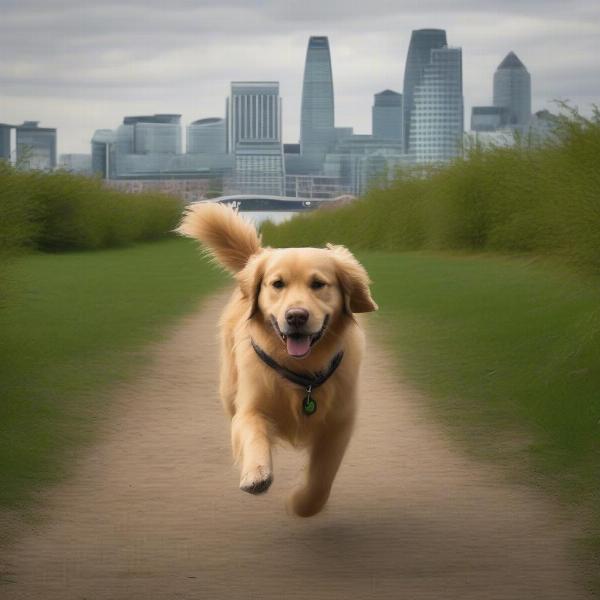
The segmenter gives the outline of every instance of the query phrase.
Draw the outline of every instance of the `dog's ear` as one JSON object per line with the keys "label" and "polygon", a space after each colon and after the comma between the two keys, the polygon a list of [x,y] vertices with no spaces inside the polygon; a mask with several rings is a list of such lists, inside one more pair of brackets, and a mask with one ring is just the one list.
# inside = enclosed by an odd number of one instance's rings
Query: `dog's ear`
{"label": "dog's ear", "polygon": [[241,291],[244,297],[250,300],[251,306],[248,318],[252,318],[258,310],[258,299],[263,279],[268,251],[264,250],[250,258],[243,269],[237,273],[235,277],[238,281]]}
{"label": "dog's ear", "polygon": [[346,313],[359,313],[375,311],[379,308],[371,296],[369,287],[370,281],[367,272],[348,249],[342,246],[327,244],[327,247],[332,253],[336,262],[336,268],[337,276],[344,294],[345,307]]}

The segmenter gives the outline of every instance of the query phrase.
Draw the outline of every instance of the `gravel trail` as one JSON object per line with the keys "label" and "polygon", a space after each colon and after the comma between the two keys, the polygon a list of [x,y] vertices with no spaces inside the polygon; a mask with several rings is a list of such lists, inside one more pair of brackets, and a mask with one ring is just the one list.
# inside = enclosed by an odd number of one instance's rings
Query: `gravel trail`
{"label": "gravel trail", "polygon": [[356,431],[324,513],[306,521],[285,513],[284,498],[302,471],[303,455],[282,447],[275,452],[275,482],[267,495],[255,498],[238,490],[238,474],[231,464],[228,425],[217,396],[217,364],[216,321],[227,295],[217,294],[203,304],[195,314],[182,321],[167,340],[152,348],[153,359],[135,380],[118,388],[112,410],[96,445],[85,452],[70,479],[49,492],[42,524],[25,529],[12,547],[2,549],[0,596],[3,600],[272,599],[379,599],[383,598],[487,600],[572,599],[588,597],[575,581],[579,575],[570,560],[569,548],[575,529],[541,493],[509,482],[499,469],[466,456],[423,412],[419,395],[401,380],[375,336],[370,335],[361,385],[363,401]]}

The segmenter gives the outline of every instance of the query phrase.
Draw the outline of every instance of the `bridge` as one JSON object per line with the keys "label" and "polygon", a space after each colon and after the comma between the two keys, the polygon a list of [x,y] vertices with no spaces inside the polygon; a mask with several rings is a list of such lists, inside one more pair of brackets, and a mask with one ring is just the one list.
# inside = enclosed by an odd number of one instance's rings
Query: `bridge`
{"label": "bridge", "polygon": [[238,195],[222,196],[208,201],[229,205],[241,212],[299,212],[313,210],[325,204],[330,203],[335,199],[325,199],[303,198],[256,194],[244,194]]}

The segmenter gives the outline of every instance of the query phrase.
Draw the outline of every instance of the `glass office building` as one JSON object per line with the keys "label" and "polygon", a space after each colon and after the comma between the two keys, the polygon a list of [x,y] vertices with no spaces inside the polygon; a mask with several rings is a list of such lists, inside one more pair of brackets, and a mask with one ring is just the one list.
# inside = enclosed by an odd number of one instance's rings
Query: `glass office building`
{"label": "glass office building", "polygon": [[302,94],[300,134],[301,153],[314,169],[319,169],[322,165],[326,153],[331,147],[335,140],[334,121],[334,97],[331,58],[328,37],[312,36],[309,40],[306,56]]}
{"label": "glass office building", "polygon": [[505,108],[509,111],[509,126],[523,130],[528,126],[531,115],[531,77],[524,65],[514,52],[510,52],[499,65],[494,75],[493,90],[493,106]]}
{"label": "glass office building", "polygon": [[402,94],[388,89],[374,95],[374,104],[372,108],[372,133],[373,137],[380,139],[403,140],[402,128],[403,118],[403,111]]}
{"label": "glass office building", "polygon": [[33,121],[26,121],[21,125],[16,127],[16,157],[17,163],[21,168],[37,170],[52,170],[56,168],[57,164],[57,133],[55,128],[43,128],[39,127],[39,122]]}
{"label": "glass office building", "polygon": [[414,89],[409,142],[411,159],[418,164],[431,164],[448,161],[461,153],[464,125],[464,116],[462,78],[462,49],[445,47],[431,50],[430,62],[424,67],[420,83]]}
{"label": "glass office building", "polygon": [[[151,171],[157,165],[167,165],[170,158],[181,154],[182,149],[181,114],[154,114],[156,115],[133,116],[124,116],[123,123],[115,130],[113,148],[114,160],[111,167],[111,176],[120,176],[130,173],[132,161],[143,171]],[[131,159],[132,155],[138,158]]]}
{"label": "glass office building", "polygon": [[186,150],[188,154],[226,154],[226,121],[222,118],[206,118],[195,121],[188,126],[187,131]]}
{"label": "glass office building", "polygon": [[477,132],[492,132],[507,126],[509,119],[509,111],[506,107],[486,106],[472,106],[470,130]]}
{"label": "glass office building", "polygon": [[134,116],[124,117],[123,126],[132,128],[131,139],[134,154],[181,154],[181,127],[180,123],[181,115],[177,114],[157,114],[149,116]]}
{"label": "glass office building", "polygon": [[285,178],[283,150],[281,143],[273,142],[252,142],[242,141],[237,144],[235,155],[234,185],[236,193],[247,194],[251,193],[273,195],[283,195]]}
{"label": "glass office building", "polygon": [[[145,180],[221,178],[232,175],[235,157],[224,152],[179,153],[173,152],[178,141],[177,135],[168,135],[166,140],[159,134],[157,139],[153,134],[143,137],[149,131],[142,126],[142,138],[136,138],[136,128],[147,123],[142,121],[138,121],[139,117],[127,117],[116,130],[105,129],[96,131],[91,141],[92,172],[100,177],[110,179],[141,179]],[[157,123],[179,127],[179,114],[171,123]],[[152,149],[156,151],[136,153],[135,149],[140,150]]]}
{"label": "glass office building", "polygon": [[352,193],[359,195],[366,191],[368,185],[378,177],[392,172],[390,166],[406,162],[406,157],[403,153],[403,144],[401,139],[395,140],[385,140],[377,139],[370,135],[353,135],[339,140],[335,147],[335,151],[326,155],[324,166],[324,175],[338,179],[341,185]]}
{"label": "glass office building", "polygon": [[412,31],[405,68],[403,96],[403,131],[405,152],[411,152],[410,143],[411,123],[414,106],[414,96],[416,87],[421,83],[425,67],[431,63],[431,50],[447,47],[446,31],[438,29],[422,29]]}
{"label": "glass office building", "polygon": [[0,159],[6,162],[10,162],[13,157],[12,154],[12,145],[11,143],[12,133],[14,126],[8,124],[0,123]]}
{"label": "glass office building", "polygon": [[231,93],[227,103],[228,148],[230,152],[234,153],[238,142],[281,142],[281,101],[279,95],[279,82],[231,82]]}
{"label": "glass office building", "polygon": [[101,129],[94,132],[91,142],[91,165],[92,173],[104,179],[107,179],[113,176],[114,149],[113,145],[116,139],[115,131],[108,129]]}
{"label": "glass office building", "polygon": [[281,102],[278,82],[231,82],[231,94],[227,103],[228,149],[236,157],[233,176],[235,191],[242,194],[253,193],[280,195],[284,193],[285,168],[281,135]]}

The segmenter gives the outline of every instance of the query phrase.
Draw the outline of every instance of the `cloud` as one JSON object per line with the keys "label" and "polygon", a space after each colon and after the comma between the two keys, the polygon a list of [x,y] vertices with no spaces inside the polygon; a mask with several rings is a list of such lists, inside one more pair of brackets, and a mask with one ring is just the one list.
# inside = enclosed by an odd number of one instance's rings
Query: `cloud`
{"label": "cloud", "polygon": [[286,142],[298,137],[302,74],[308,36],[329,35],[332,51],[337,125],[353,125],[358,132],[369,132],[372,95],[385,87],[401,91],[406,53],[412,28],[435,27],[447,29],[449,44],[463,47],[464,94],[467,107],[491,102],[493,71],[508,51],[515,50],[532,73],[534,109],[546,107],[553,98],[567,98],[585,108],[600,97],[600,52],[600,5],[594,0],[467,0],[462,2],[414,0],[277,0],[170,0],[105,0],[0,0],[0,121],[11,122],[33,119],[58,128],[60,152],[89,151],[89,139],[96,128],[116,127],[124,115],[143,112],[181,112],[185,123],[204,116],[222,115],[231,79],[279,79],[284,105],[284,129]]}

